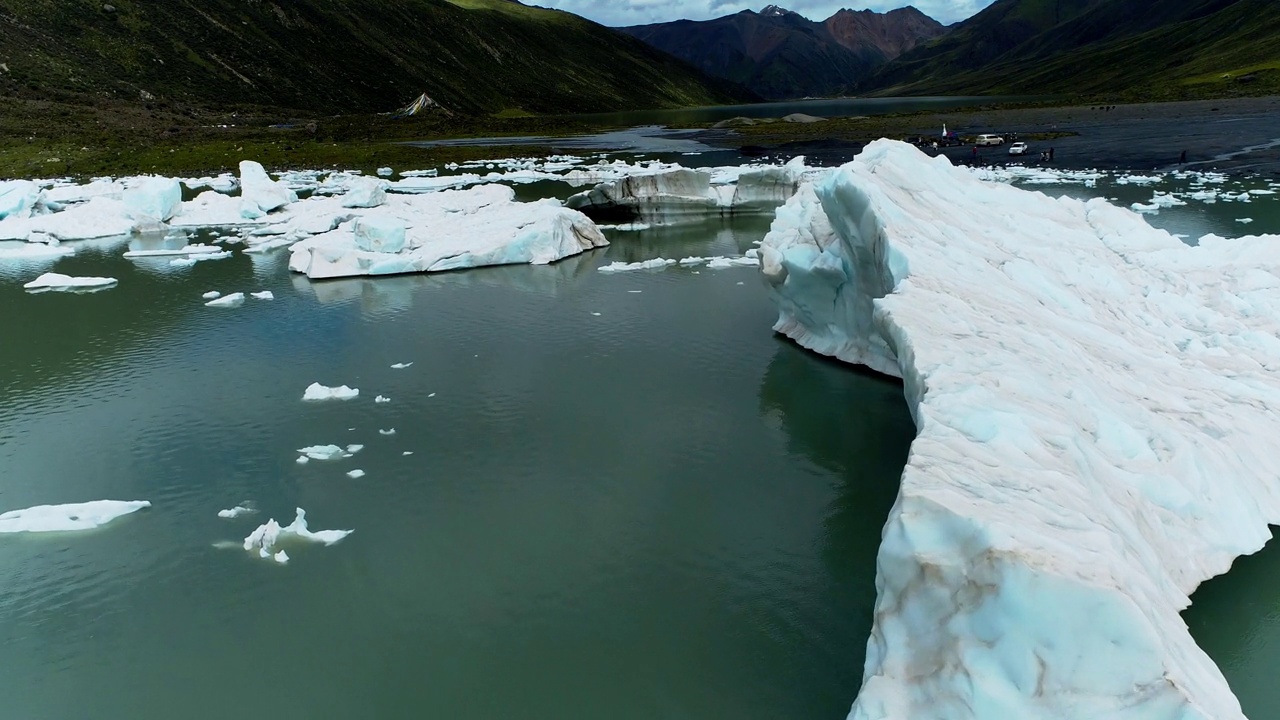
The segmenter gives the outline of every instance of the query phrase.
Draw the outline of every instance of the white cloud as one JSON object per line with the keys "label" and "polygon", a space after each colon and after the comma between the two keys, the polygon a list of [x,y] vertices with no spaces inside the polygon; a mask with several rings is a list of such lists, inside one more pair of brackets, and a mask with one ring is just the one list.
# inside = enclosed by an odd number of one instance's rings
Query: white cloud
{"label": "white cloud", "polygon": [[[534,4],[569,11],[609,26],[621,26],[670,21],[680,19],[705,20],[750,9],[757,11],[769,4],[768,0],[745,2],[741,0],[526,0],[527,4]],[[791,0],[773,3],[792,10],[813,20],[823,20],[842,8],[867,9],[883,12],[910,4],[939,21],[948,24],[967,18],[989,5],[994,0]]]}

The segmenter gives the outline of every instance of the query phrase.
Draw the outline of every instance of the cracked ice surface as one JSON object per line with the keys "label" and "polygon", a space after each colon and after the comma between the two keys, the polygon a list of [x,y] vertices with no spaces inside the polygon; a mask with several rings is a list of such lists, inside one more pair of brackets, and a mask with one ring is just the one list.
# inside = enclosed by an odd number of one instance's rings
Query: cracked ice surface
{"label": "cracked ice surface", "polygon": [[898,142],[880,141],[781,208],[761,251],[762,269],[781,311],[776,329],[819,352],[900,376],[918,431],[878,556],[877,603],[862,689],[850,715],[854,720],[1033,718],[1242,719],[1241,709],[1219,670],[1193,640],[1179,614],[1195,587],[1270,540],[1269,523],[1280,521],[1280,457],[1269,451],[1280,428],[1280,236],[1205,239],[1191,248],[1131,212],[1100,200],[1055,199],[982,180]]}

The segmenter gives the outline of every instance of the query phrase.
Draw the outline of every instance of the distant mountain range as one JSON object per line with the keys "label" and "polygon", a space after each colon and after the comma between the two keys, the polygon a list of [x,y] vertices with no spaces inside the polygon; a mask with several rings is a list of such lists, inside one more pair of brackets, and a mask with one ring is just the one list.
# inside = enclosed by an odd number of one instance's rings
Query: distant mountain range
{"label": "distant mountain range", "polygon": [[750,10],[707,21],[680,21],[618,28],[693,65],[710,75],[739,83],[767,99],[782,99],[843,94],[858,86],[871,72],[923,42],[942,35],[947,28],[911,6],[885,13],[843,10],[822,22],[815,22],[791,11],[772,4],[758,13]]}
{"label": "distant mountain range", "polygon": [[865,78],[858,88],[883,95],[984,94],[1128,93],[1159,98],[1256,94],[1280,90],[1280,3],[1275,0],[1001,0],[937,38],[908,50]]}
{"label": "distant mountain range", "polygon": [[442,106],[460,114],[570,113],[713,104],[749,100],[754,97],[740,87],[705,76],[691,66],[630,37],[568,13],[525,6],[514,0],[169,0],[111,0],[107,3],[36,0],[0,0],[0,105],[8,98],[95,103],[104,98],[228,110],[254,107],[335,115],[395,110],[425,92]]}

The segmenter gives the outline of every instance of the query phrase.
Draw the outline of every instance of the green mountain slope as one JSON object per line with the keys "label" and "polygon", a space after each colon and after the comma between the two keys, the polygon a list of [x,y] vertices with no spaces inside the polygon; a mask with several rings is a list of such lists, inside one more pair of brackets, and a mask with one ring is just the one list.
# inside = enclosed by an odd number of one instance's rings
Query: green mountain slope
{"label": "green mountain slope", "polygon": [[908,52],[864,83],[861,89],[886,94],[977,93],[1003,94],[1118,93],[1161,99],[1185,97],[1267,93],[1280,89],[1280,15],[1273,0],[1000,0],[937,41]]}
{"label": "green mountain slope", "polygon": [[748,99],[739,87],[712,79],[637,40],[568,13],[529,7],[510,0],[112,0],[0,0],[0,94],[23,98],[83,96],[167,102],[206,108],[260,107],[335,114],[391,111],[425,92],[450,111],[473,114],[501,112],[566,113],[709,104]]}

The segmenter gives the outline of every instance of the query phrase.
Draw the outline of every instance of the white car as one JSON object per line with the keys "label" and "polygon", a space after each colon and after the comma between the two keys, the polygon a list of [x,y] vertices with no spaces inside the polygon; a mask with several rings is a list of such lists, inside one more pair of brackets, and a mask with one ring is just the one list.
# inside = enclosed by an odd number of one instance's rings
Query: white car
{"label": "white car", "polygon": [[1016,142],[1009,147],[1008,154],[1012,156],[1017,155],[1024,155],[1028,152],[1029,148],[1028,144],[1025,142]]}
{"label": "white car", "polygon": [[1004,144],[1004,138],[999,135],[991,134],[983,134],[978,136],[974,143],[977,146],[998,146]]}

